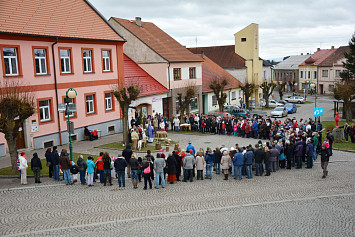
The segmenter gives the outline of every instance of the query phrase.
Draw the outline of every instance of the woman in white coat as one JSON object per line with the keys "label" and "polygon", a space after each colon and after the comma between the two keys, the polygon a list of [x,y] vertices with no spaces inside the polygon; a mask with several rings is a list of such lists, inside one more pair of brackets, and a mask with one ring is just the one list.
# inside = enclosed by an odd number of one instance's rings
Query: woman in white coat
{"label": "woman in white coat", "polygon": [[20,164],[19,168],[21,171],[21,184],[25,185],[29,184],[27,182],[27,172],[26,172],[28,167],[27,160],[28,159],[24,156],[25,154],[25,152],[21,152],[19,158]]}

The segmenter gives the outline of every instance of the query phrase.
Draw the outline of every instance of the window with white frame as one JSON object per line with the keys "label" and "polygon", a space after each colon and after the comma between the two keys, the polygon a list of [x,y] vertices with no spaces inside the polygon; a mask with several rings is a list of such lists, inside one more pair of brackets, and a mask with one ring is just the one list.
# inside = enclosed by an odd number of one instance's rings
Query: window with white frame
{"label": "window with white frame", "polygon": [[340,76],[340,74],[341,70],[337,70],[335,71],[335,75],[338,79]]}
{"label": "window with white frame", "polygon": [[217,98],[214,94],[212,97],[212,106],[216,106],[217,104]]}
{"label": "window with white frame", "polygon": [[328,77],[328,70],[322,70],[322,77]]}
{"label": "window with white frame", "polygon": [[94,96],[93,94],[91,95],[86,95],[86,102],[87,114],[91,114],[95,113],[94,102]]}
{"label": "window with white frame", "polygon": [[83,56],[84,68],[84,72],[89,73],[87,72],[92,72],[92,50],[83,50]]}
{"label": "window with white frame", "polygon": [[196,77],[196,67],[190,67],[189,70],[189,79],[195,79]]}
{"label": "window with white frame", "polygon": [[51,120],[50,113],[50,100],[42,100],[44,101],[39,101],[40,120],[42,122],[50,121]]}
{"label": "window with white frame", "polygon": [[61,72],[64,73],[71,73],[70,56],[70,49],[60,49],[61,68]]}
{"label": "window with white frame", "polygon": [[112,104],[112,94],[111,92],[109,93],[105,93],[105,98],[106,110],[111,110],[113,109]]}
{"label": "window with white frame", "polygon": [[110,71],[110,51],[108,50],[104,50],[102,51],[103,63],[103,71]]}
{"label": "window with white frame", "polygon": [[39,75],[43,75],[47,74],[46,56],[46,50],[44,49],[34,49],[35,60],[35,64],[36,74]]}
{"label": "window with white frame", "polygon": [[236,100],[236,91],[233,91],[231,94],[231,98],[232,100]]}
{"label": "window with white frame", "polygon": [[4,47],[3,50],[4,62],[5,70],[5,74],[8,76],[12,76],[19,75],[18,68],[18,67],[17,48],[9,47]]}
{"label": "window with white frame", "polygon": [[[67,119],[69,114],[69,117],[73,117],[74,116],[74,112],[70,112],[68,111],[69,109],[68,107],[65,111],[65,116]],[[67,98],[69,101],[69,108],[71,103],[72,105],[74,102],[72,98]],[[65,102],[66,106],[67,106],[66,100]]]}

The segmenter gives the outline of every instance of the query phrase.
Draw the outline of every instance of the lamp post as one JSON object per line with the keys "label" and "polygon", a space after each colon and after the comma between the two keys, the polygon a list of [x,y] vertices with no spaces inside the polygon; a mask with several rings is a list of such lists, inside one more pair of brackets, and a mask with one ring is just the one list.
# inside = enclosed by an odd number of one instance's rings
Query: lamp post
{"label": "lamp post", "polygon": [[65,98],[66,106],[66,111],[68,118],[68,124],[67,129],[68,127],[69,141],[70,159],[72,162],[73,160],[73,149],[71,139],[71,132],[70,120],[69,107],[70,99],[74,99],[77,95],[76,89],[70,88],[66,91],[66,100]]}
{"label": "lamp post", "polygon": [[[312,83],[310,86],[310,87],[313,91],[314,88],[315,92],[315,108],[316,108],[317,94],[317,87],[315,83]],[[315,123],[317,119],[315,116]]]}

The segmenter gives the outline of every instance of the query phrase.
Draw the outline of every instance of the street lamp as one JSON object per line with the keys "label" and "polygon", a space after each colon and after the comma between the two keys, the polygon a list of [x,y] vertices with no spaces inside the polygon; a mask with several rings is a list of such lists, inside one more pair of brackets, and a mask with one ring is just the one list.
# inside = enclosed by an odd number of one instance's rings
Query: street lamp
{"label": "street lamp", "polygon": [[65,98],[66,106],[66,111],[68,118],[68,124],[67,129],[68,127],[69,141],[70,159],[72,162],[73,160],[73,153],[72,148],[73,150],[71,139],[71,133],[70,118],[69,107],[70,99],[74,99],[77,95],[76,89],[70,88],[66,91],[66,100]]}
{"label": "street lamp", "polygon": [[[310,86],[311,89],[314,90],[315,90],[315,109],[316,107],[317,93],[317,87],[315,83],[312,83]],[[315,121],[316,123],[316,119],[317,119],[315,116]]]}

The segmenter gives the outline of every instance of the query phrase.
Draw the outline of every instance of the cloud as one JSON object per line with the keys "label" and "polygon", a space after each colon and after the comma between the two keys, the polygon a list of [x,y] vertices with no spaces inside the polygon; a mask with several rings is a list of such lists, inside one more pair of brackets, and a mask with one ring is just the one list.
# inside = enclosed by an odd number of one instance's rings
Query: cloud
{"label": "cloud", "polygon": [[327,48],[333,45],[337,47],[347,44],[355,30],[355,1],[341,0],[329,0],[315,1],[303,0],[293,1],[275,0],[271,1],[257,0],[239,1],[221,0],[217,1],[213,0],[181,0],[177,1],[167,0],[152,0],[148,1],[138,0],[123,1],[111,0],[91,0],[92,4],[108,19],[112,16],[128,19],[133,19],[137,16],[142,17],[142,21],[151,21],[186,47],[195,47],[197,38],[197,46],[223,45],[234,44],[234,34],[251,23],[259,23],[260,56],[264,58],[277,58],[300,53],[314,52],[318,47]]}

